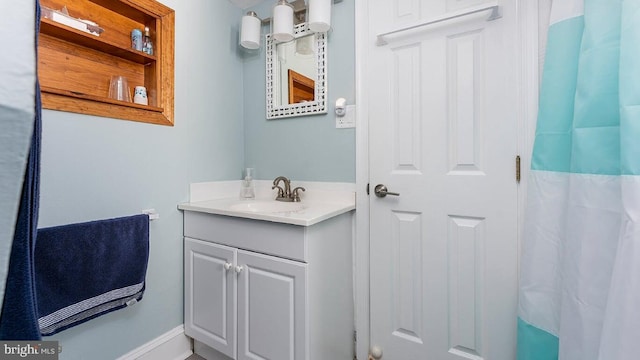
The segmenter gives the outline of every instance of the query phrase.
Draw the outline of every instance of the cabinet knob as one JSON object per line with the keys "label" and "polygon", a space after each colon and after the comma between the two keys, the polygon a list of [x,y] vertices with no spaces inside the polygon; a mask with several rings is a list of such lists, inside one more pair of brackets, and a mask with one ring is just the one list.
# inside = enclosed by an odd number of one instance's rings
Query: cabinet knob
{"label": "cabinet knob", "polygon": [[232,265],[231,263],[227,262],[224,265],[224,269],[228,271],[229,270],[231,269]]}
{"label": "cabinet knob", "polygon": [[243,266],[235,266],[235,270],[237,274],[238,272],[238,274],[242,272],[244,268]]}

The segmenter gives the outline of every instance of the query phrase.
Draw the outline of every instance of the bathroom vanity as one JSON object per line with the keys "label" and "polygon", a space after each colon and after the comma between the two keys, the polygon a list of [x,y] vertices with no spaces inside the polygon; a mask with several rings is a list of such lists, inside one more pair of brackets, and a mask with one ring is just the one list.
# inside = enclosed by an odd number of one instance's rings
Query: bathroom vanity
{"label": "bathroom vanity", "polygon": [[314,190],[308,182],[306,196],[300,203],[282,203],[274,201],[270,190],[258,191],[266,196],[259,200],[239,200],[235,197],[193,201],[178,206],[184,213],[185,333],[195,340],[195,352],[208,359],[252,359],[295,360],[352,359],[354,351],[353,334],[354,329],[352,279],[352,240],[354,197],[352,192],[343,192],[341,196],[332,196],[323,190]]}

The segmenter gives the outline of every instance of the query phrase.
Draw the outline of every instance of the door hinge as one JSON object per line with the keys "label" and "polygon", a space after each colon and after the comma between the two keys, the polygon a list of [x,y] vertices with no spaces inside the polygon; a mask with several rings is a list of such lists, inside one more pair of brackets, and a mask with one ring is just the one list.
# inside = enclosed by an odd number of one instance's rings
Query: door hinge
{"label": "door hinge", "polygon": [[353,353],[353,360],[358,360],[357,355],[357,330],[354,330],[353,333],[353,340],[354,344]]}
{"label": "door hinge", "polygon": [[519,155],[517,155],[515,160],[516,164],[516,182],[518,182],[519,183],[521,179],[521,159]]}
{"label": "door hinge", "polygon": [[366,192],[368,196],[370,194],[370,190],[369,190],[370,188],[370,184],[368,183],[366,187]]}

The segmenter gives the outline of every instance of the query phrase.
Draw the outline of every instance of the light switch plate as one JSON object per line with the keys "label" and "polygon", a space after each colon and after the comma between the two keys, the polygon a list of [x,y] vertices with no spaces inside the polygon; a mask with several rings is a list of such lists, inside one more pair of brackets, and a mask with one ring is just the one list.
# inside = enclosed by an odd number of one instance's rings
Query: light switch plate
{"label": "light switch plate", "polygon": [[343,117],[336,116],[336,128],[355,128],[355,122],[356,118],[355,113],[355,105],[347,105],[346,108],[346,113]]}

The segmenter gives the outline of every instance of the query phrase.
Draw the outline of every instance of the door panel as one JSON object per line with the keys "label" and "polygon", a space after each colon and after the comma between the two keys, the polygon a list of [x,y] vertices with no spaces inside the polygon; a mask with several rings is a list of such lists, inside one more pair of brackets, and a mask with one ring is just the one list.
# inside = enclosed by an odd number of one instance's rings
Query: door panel
{"label": "door panel", "polygon": [[[367,82],[369,86],[370,185],[385,184],[391,192],[401,193],[399,197],[371,197],[371,286],[371,345],[382,347],[384,359],[415,359],[448,360],[473,359],[512,360],[515,356],[517,266],[517,187],[513,166],[516,153],[516,108],[517,100],[515,3],[506,1],[501,10],[503,18],[486,22],[488,14],[479,14],[387,37],[388,45],[379,46],[370,41]],[[390,31],[403,23],[435,18],[453,10],[459,12],[470,6],[476,7],[483,2],[472,0],[374,0],[370,6],[370,36]]]}
{"label": "door panel", "polygon": [[393,326],[394,331],[393,335],[417,343],[424,343],[424,329],[421,321],[423,314],[422,292],[423,288],[423,275],[421,271],[412,271],[420,268],[423,261],[422,244],[420,240],[422,236],[422,214],[408,212],[392,211],[392,249],[393,302],[392,306]]}
{"label": "door panel", "polygon": [[238,276],[238,311],[239,359],[287,359],[294,360],[307,358],[306,333],[306,264],[294,262],[265,255],[238,250],[238,264],[243,267]]}
{"label": "door panel", "polygon": [[233,249],[216,244],[185,238],[185,282],[185,333],[230,357],[235,359],[236,349],[236,337],[235,318],[236,310],[235,285],[232,272],[227,270],[224,265],[235,263],[235,253]]}
{"label": "door panel", "polygon": [[467,355],[478,356],[485,353],[483,347],[485,341],[484,336],[482,309],[483,309],[484,278],[485,262],[484,264],[485,219],[479,218],[449,216],[448,260],[449,302],[448,306],[449,324],[449,344],[450,352],[463,356]]}

